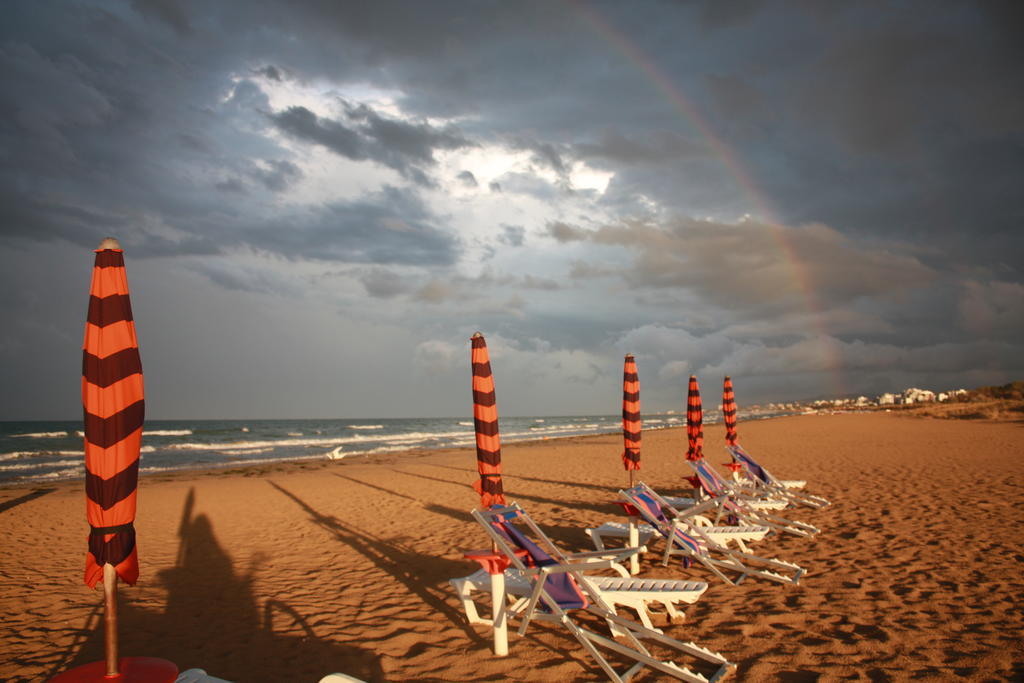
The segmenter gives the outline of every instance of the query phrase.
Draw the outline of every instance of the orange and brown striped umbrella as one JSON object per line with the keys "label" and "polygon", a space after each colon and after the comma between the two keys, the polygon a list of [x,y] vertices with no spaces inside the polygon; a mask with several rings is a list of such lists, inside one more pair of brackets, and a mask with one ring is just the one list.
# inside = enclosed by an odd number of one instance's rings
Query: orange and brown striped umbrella
{"label": "orange and brown striped umbrella", "polygon": [[702,408],[698,384],[696,376],[691,376],[689,380],[687,408],[687,428],[688,448],[686,456],[687,460],[697,460],[703,457],[702,449],[703,445]]}
{"label": "orange and brown striped umbrella", "polygon": [[473,407],[478,468],[480,479],[474,483],[474,487],[481,497],[481,505],[485,508],[495,504],[502,505],[506,503],[504,496],[501,475],[501,454],[499,428],[493,379],[486,342],[482,334],[476,332],[471,339],[471,348]]}
{"label": "orange and brown striped umbrella", "polygon": [[730,376],[725,376],[723,387],[723,396],[722,405],[723,419],[726,429],[725,441],[728,446],[736,446],[738,441],[737,426],[737,409],[735,401],[732,382]]}
{"label": "orange and brown striped umbrella", "polygon": [[121,579],[130,584],[135,584],[139,573],[134,526],[139,458],[144,412],[143,377],[122,252],[115,240],[105,240],[96,251],[84,339],[82,385],[85,429],[86,509],[90,531],[84,580],[92,588],[102,578],[104,564],[111,564]]}
{"label": "orange and brown striped umbrella", "polygon": [[622,411],[624,446],[622,458],[625,469],[631,471],[640,469],[642,424],[640,412],[640,402],[639,398],[640,386],[635,360],[633,354],[627,354],[625,358],[623,376],[623,406]]}

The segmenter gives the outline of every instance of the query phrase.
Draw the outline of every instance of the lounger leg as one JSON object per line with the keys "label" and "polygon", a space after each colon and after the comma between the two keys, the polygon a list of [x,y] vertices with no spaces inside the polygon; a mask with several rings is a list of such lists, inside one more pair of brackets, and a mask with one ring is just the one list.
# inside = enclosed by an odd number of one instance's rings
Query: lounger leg
{"label": "lounger leg", "polygon": [[[629,534],[628,539],[629,547],[634,548],[639,547],[639,538],[638,523],[636,517],[631,516],[629,520]],[[630,572],[633,576],[639,573],[638,553],[630,556]]]}
{"label": "lounger leg", "polygon": [[596,550],[601,551],[606,550],[603,542],[603,538],[597,529],[586,529],[585,531],[590,537]]}
{"label": "lounger leg", "polygon": [[494,652],[496,656],[506,656],[508,652],[507,613],[504,573],[498,572],[491,575],[492,608],[493,626],[493,638]]}
{"label": "lounger leg", "polygon": [[473,576],[470,576],[459,579],[453,579],[449,580],[462,604],[468,620],[470,624],[485,624],[490,625],[489,621],[480,617],[471,596],[474,587],[472,582]]}

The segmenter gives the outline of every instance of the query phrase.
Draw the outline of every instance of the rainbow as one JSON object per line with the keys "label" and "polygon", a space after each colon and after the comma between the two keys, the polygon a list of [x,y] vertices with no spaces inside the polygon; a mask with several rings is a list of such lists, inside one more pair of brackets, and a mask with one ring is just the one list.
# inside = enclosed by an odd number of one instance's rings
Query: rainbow
{"label": "rainbow", "polygon": [[573,0],[567,4],[599,35],[615,48],[641,72],[698,133],[735,182],[739,191],[748,199],[759,214],[756,218],[766,227],[790,273],[790,277],[803,299],[810,321],[808,332],[816,341],[826,361],[826,370],[830,372],[833,394],[837,396],[845,394],[841,374],[842,359],[838,343],[830,334],[824,322],[823,310],[810,271],[799,257],[792,238],[784,228],[768,196],[757,186],[751,173],[741,162],[738,153],[717,135],[710,124],[672,78],[644,51],[627,36],[604,18],[593,6]]}

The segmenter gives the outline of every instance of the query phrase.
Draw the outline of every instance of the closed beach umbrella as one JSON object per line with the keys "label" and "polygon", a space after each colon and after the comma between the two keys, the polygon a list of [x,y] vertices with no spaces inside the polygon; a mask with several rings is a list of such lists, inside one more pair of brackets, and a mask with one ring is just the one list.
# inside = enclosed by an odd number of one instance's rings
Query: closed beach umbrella
{"label": "closed beach umbrella", "polygon": [[144,412],[143,381],[141,364],[130,302],[122,249],[105,248],[107,241],[96,252],[84,342],[82,383],[85,429],[85,449],[87,517],[91,529],[85,571],[85,583],[92,587],[103,578],[103,565],[111,564],[122,581],[135,585],[139,573],[134,526],[139,458]]}
{"label": "closed beach umbrella", "polygon": [[635,360],[633,354],[627,354],[625,358],[623,376],[623,404],[622,411],[624,446],[622,457],[623,463],[630,476],[630,486],[633,486],[633,471],[640,469],[642,424],[640,412],[640,402],[639,398],[640,386]]}
{"label": "closed beach umbrella", "polygon": [[481,497],[481,505],[486,508],[496,504],[505,505],[501,475],[501,454],[499,428],[494,385],[486,342],[482,334],[476,332],[471,339],[473,405],[478,471],[481,478],[473,485]]}
{"label": "closed beach umbrella", "polygon": [[83,348],[82,390],[84,413],[86,516],[90,527],[84,577],[85,582],[91,589],[100,581],[104,583],[106,660],[78,667],[56,677],[54,681],[172,681],[177,675],[177,668],[167,660],[145,657],[119,658],[117,644],[117,608],[116,589],[118,578],[134,586],[139,575],[136,535],[134,527],[139,459],[144,413],[143,377],[130,300],[122,250],[116,240],[107,237],[96,250]]}
{"label": "closed beach umbrella", "polygon": [[686,458],[690,460],[696,460],[702,458],[703,439],[702,416],[702,407],[698,384],[696,376],[691,376],[689,380],[687,407],[687,430],[688,448]]}
{"label": "closed beach umbrella", "polygon": [[723,387],[723,396],[722,405],[723,419],[726,429],[725,441],[728,446],[736,446],[738,441],[737,426],[737,409],[735,401],[732,382],[730,376],[725,376]]}

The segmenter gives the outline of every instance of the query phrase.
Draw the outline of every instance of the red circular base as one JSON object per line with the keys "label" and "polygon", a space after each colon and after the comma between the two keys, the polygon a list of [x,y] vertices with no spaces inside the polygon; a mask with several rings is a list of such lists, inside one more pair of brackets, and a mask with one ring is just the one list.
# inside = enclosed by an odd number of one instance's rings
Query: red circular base
{"label": "red circular base", "polygon": [[171,683],[178,677],[178,668],[172,663],[163,659],[148,657],[127,657],[119,659],[119,673],[112,676],[106,675],[106,662],[100,661],[89,663],[64,672],[50,679],[51,683]]}

